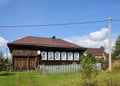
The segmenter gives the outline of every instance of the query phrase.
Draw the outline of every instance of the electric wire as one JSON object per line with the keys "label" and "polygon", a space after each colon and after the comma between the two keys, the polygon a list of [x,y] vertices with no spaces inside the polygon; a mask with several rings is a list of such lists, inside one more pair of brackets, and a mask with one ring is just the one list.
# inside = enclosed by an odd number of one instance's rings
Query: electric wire
{"label": "electric wire", "polygon": [[103,20],[99,21],[92,21],[82,22],[78,22],[68,23],[54,24],[45,24],[31,25],[0,25],[0,28],[11,28],[24,27],[42,27],[55,26],[59,26],[72,25],[84,24],[95,23],[106,22],[108,20]]}
{"label": "electric wire", "polygon": [[116,22],[120,22],[120,20],[112,19],[112,21]]}

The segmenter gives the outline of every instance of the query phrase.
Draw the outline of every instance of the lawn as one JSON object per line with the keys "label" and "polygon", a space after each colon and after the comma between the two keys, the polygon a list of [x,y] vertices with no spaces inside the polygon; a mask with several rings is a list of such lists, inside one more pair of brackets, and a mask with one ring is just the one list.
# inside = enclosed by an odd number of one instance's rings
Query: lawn
{"label": "lawn", "polygon": [[[0,72],[0,86],[82,86],[82,82],[83,80],[81,78],[81,74],[79,73],[74,73],[58,74],[52,75],[46,74],[42,74],[38,72],[8,72],[10,73],[6,72]],[[113,73],[106,72],[102,72],[95,78],[93,79],[97,82],[94,83],[98,83],[98,86],[110,86],[110,84],[112,84],[111,86],[120,86],[120,73],[118,72],[111,72]]]}

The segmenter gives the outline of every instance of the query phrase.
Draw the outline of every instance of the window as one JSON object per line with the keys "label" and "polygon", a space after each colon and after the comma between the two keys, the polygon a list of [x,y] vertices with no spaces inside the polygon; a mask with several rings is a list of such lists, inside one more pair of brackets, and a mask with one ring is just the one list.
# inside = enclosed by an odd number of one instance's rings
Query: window
{"label": "window", "polygon": [[42,51],[41,55],[42,59],[43,60],[47,60],[47,52],[46,51]]}
{"label": "window", "polygon": [[62,52],[61,55],[61,60],[66,60],[66,52]]}
{"label": "window", "polygon": [[55,52],[55,60],[60,60],[60,52]]}
{"label": "window", "polygon": [[54,58],[53,52],[51,51],[49,52],[48,53],[48,60],[53,60]]}
{"label": "window", "polygon": [[79,52],[75,52],[74,55],[74,60],[79,60]]}
{"label": "window", "polygon": [[73,53],[72,52],[68,52],[68,60],[73,60]]}

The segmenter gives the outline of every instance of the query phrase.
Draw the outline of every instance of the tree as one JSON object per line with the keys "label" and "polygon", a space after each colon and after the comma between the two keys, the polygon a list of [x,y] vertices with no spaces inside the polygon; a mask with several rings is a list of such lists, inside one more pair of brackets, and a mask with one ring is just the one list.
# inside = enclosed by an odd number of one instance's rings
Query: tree
{"label": "tree", "polygon": [[[81,56],[81,60],[80,58],[81,61],[80,61],[82,69],[81,67],[81,73],[82,77],[84,80],[83,86],[87,86],[92,84],[93,85],[94,84],[95,85],[94,81],[92,81],[94,77],[95,78],[98,74],[98,71],[96,65],[97,60],[96,60],[95,56],[91,55],[93,54],[88,53],[85,57],[85,55]],[[91,83],[87,82],[87,80],[89,80],[93,82]]]}
{"label": "tree", "polygon": [[96,66],[97,59],[96,61],[96,59],[92,54],[88,53],[85,57],[84,55],[82,56],[81,57],[81,61],[82,71],[81,71],[84,79],[88,78],[92,78],[91,77],[94,71],[95,73],[97,69]]}
{"label": "tree", "polygon": [[115,57],[120,57],[120,35],[115,42],[115,45],[113,53]]}
{"label": "tree", "polygon": [[102,46],[100,46],[100,49],[104,51],[105,51],[105,48]]}
{"label": "tree", "polygon": [[3,63],[4,62],[3,53],[4,52],[0,51],[0,63]]}

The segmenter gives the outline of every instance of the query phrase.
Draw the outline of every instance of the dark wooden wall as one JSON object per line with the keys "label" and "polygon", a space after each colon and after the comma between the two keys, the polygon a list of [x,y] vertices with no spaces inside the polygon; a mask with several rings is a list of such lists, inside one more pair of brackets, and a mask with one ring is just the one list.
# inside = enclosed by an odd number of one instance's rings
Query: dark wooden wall
{"label": "dark wooden wall", "polygon": [[26,70],[35,70],[37,63],[37,58],[35,57],[14,57],[13,62],[14,60],[13,64],[14,62],[14,69],[15,69],[19,71]]}
{"label": "dark wooden wall", "polygon": [[[77,63],[78,64],[81,62],[77,61],[73,61],[75,60],[70,61],[66,60],[43,60],[41,59],[41,55],[39,55],[37,54],[37,50],[27,49],[13,49],[12,51],[11,49],[12,57],[13,65],[14,69],[21,71],[26,70],[35,70],[35,68],[40,64],[41,65],[45,64],[43,65],[55,65],[70,64]],[[76,50],[78,51],[72,50],[68,50],[70,51],[64,50],[60,49],[62,50],[58,50],[52,49],[54,50],[47,49],[49,50],[45,49],[45,51],[43,48],[43,51],[50,52],[48,51],[53,51],[55,53],[57,51],[62,52],[66,51],[64,52],[79,52],[81,55],[82,51]],[[47,57],[48,59],[48,54]]]}
{"label": "dark wooden wall", "polygon": [[38,62],[37,59],[37,51],[35,50],[31,50],[19,49],[15,49],[13,50],[12,51],[12,56],[13,60],[12,58],[13,61],[13,65],[14,69],[19,70],[17,71],[30,70],[35,70],[36,67]]}
{"label": "dark wooden wall", "polygon": [[37,50],[31,50],[19,49],[16,49],[12,50],[12,55],[15,56],[37,56]]}

